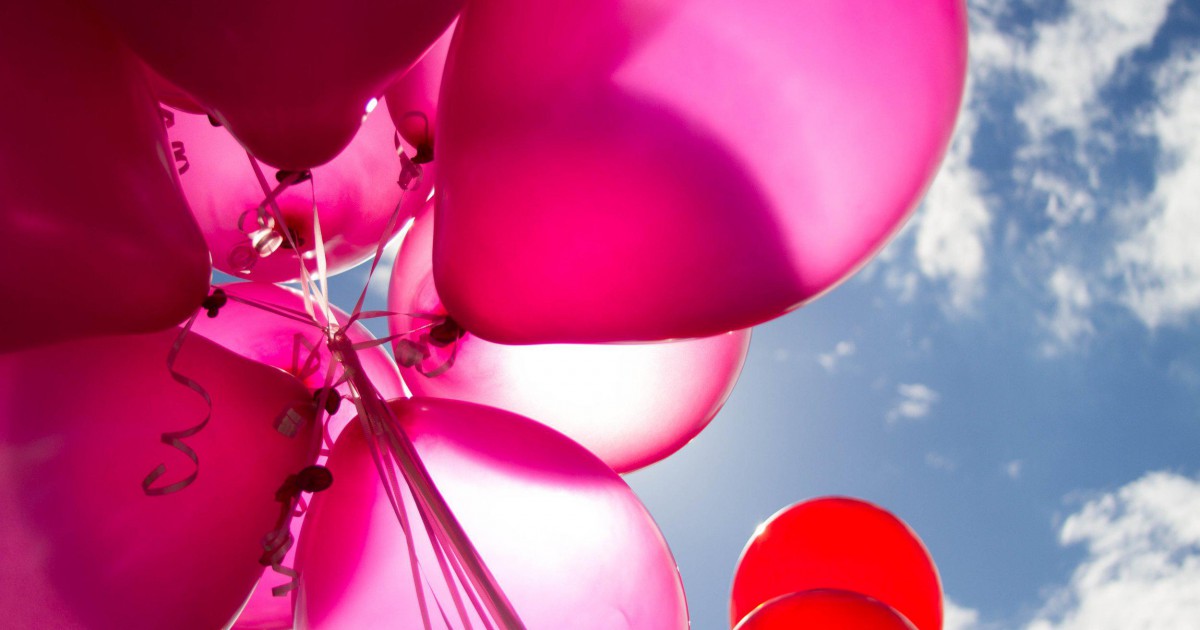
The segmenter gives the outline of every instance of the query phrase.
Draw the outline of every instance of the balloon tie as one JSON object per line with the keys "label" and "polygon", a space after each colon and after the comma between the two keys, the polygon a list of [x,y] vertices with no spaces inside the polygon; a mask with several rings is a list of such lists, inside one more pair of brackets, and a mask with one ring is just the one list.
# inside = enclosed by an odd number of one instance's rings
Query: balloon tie
{"label": "balloon tie", "polygon": [[200,307],[207,311],[207,316],[212,319],[218,316],[219,311],[228,301],[228,297],[225,291],[220,288],[215,288],[212,293],[202,303]]}
{"label": "balloon tie", "polygon": [[331,487],[334,479],[328,468],[313,464],[303,469],[298,473],[288,476],[275,494],[275,500],[282,505],[274,528],[262,538],[263,555],[259,558],[259,563],[288,578],[288,582],[272,588],[272,595],[276,597],[284,596],[298,586],[299,574],[295,569],[284,565],[283,561],[294,543],[289,524],[303,498],[300,493],[314,493],[323,491]]}
{"label": "balloon tie", "polygon": [[206,409],[203,419],[195,425],[180,431],[171,431],[162,433],[160,439],[162,443],[179,451],[193,463],[193,471],[182,480],[164,486],[154,487],[154,483],[166,473],[166,463],[161,463],[144,478],[141,485],[145,494],[149,496],[160,496],[175,493],[191,485],[198,477],[200,463],[198,454],[184,440],[197,434],[205,428],[211,418],[213,405],[211,396],[199,383],[177,371],[175,367],[179,353],[198,315],[198,311],[192,315],[180,332],[168,353],[167,360],[167,368],[173,380],[197,393],[204,401]]}

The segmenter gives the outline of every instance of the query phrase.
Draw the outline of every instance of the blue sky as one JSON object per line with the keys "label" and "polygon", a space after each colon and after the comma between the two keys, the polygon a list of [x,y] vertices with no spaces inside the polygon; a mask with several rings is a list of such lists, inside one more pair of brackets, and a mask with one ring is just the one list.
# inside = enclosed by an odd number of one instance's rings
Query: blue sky
{"label": "blue sky", "polygon": [[905,519],[926,541],[943,575],[950,630],[997,628],[1192,628],[1200,617],[1200,211],[1200,1],[1086,0],[1032,2],[971,1],[972,63],[968,96],[951,153],[920,211],[876,261],[822,300],[756,330],[744,374],[724,411],[705,432],[674,457],[628,477],[671,542],[685,580],[695,629],[726,628],[729,584],[739,552],[758,523],[787,504],[826,494],[849,494],[876,502]]}

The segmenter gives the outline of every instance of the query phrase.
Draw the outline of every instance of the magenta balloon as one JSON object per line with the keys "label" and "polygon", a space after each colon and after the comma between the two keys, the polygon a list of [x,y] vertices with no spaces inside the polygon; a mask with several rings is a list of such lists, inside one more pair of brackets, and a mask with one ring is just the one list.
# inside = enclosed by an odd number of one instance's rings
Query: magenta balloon
{"label": "magenta balloon", "polygon": [[[249,359],[284,370],[296,377],[311,391],[324,387],[331,356],[318,328],[230,299],[215,318],[199,318],[193,328],[197,333]],[[290,596],[276,597],[271,592],[272,587],[287,582],[286,578],[267,572],[240,615],[235,628],[246,630],[293,627],[292,601]],[[220,286],[229,296],[296,311],[304,311],[304,301],[299,292],[272,284],[248,282],[224,284]],[[358,355],[372,382],[383,395],[390,398],[405,395],[395,364],[382,346],[359,351]],[[356,413],[354,403],[345,398],[328,422],[329,435],[335,439]],[[349,334],[355,342],[372,341],[373,337],[362,324],[354,323]],[[294,536],[298,536],[304,516],[292,520],[291,529]],[[349,318],[346,314],[335,308],[335,318],[344,323]],[[294,548],[284,559],[284,566],[293,566]],[[349,396],[349,386],[343,385],[336,388],[342,396]],[[309,347],[316,348],[317,353],[310,353]],[[335,379],[343,373],[338,368]]]}
{"label": "magenta balloon", "polygon": [[[310,271],[316,271],[313,208],[315,192],[330,275],[354,266],[374,254],[398,203],[402,203],[400,214],[387,236],[397,233],[407,217],[425,205],[433,184],[432,176],[424,176],[407,192],[396,183],[402,169],[395,147],[396,132],[387,116],[381,112],[369,117],[353,143],[333,161],[312,171],[313,181],[292,185],[275,198],[288,228],[299,237],[300,254],[286,245],[260,258],[255,252],[249,234],[258,229],[255,210],[267,197],[244,150],[224,128],[213,127],[205,116],[176,113],[175,123],[168,131],[173,141],[181,142],[189,166],[181,176],[183,190],[213,252],[213,266],[232,275],[271,283],[299,278],[301,255]],[[271,187],[277,185],[274,168],[262,170]],[[410,157],[416,150],[405,147]]]}
{"label": "magenta balloon", "polygon": [[[180,431],[203,420],[207,409],[200,395],[172,379],[166,359],[179,331],[172,330],[155,334],[93,338],[0,355],[0,523],[0,605],[7,628],[168,628],[212,630],[230,621],[261,574],[262,537],[275,527],[282,507],[273,497],[287,477],[312,462],[319,442],[309,393],[293,378],[276,369],[248,361],[193,334],[185,340],[175,370],[198,383],[212,398],[212,418],[204,430],[183,440],[200,458],[196,481],[176,493],[151,497],[143,494],[142,479],[161,462],[168,468],[158,487],[184,478],[194,469],[188,458],[160,441],[162,432]],[[294,438],[276,431],[276,419],[291,407],[305,419]]]}
{"label": "magenta balloon", "polygon": [[398,75],[413,65],[454,19],[462,0],[351,0],[327,2],[317,0],[248,2],[237,0],[208,0],[204,2],[159,2],[151,0],[92,0],[139,54],[163,76],[196,98],[260,159],[279,168],[300,171],[328,162],[350,143],[360,124],[365,107]]}
{"label": "magenta balloon", "polygon": [[[415,344],[428,350],[431,356],[418,364],[400,367],[405,382],[415,395],[469,401],[507,410],[542,422],[582,444],[619,472],[629,472],[669,456],[698,434],[714,418],[735,385],[749,347],[750,333],[748,329],[696,340],[651,344],[588,345],[572,344],[510,346],[495,344],[468,333],[454,344],[441,346],[429,342],[429,318],[394,316],[388,321],[393,335],[424,327],[393,342],[397,357]],[[434,227],[432,212],[421,214],[405,237],[394,266],[389,294],[389,310],[395,313],[423,313],[447,316],[433,284],[431,253]],[[453,355],[453,362],[442,374],[431,375]]]}
{"label": "magenta balloon", "polygon": [[[531,630],[571,629],[687,629],[686,603],[675,562],[652,519],[622,479],[582,447],[541,425],[507,412],[456,401],[417,398],[390,403],[441,492],[527,628]],[[404,537],[381,485],[359,422],[349,426],[335,446],[328,465],[338,482],[328,491],[316,496],[300,540],[298,558],[301,575],[297,615],[301,628],[422,628]],[[446,584],[427,548],[421,566],[431,585]],[[441,604],[454,619],[453,605],[442,587]],[[428,540],[417,520],[418,542]]]}
{"label": "magenta balloon", "polygon": [[0,345],[1,352],[90,335],[154,331],[175,325],[195,310],[206,296],[210,271],[205,243],[180,193],[158,110],[133,57],[108,33],[97,26],[95,17],[66,0],[6,3],[0,8],[0,83],[5,95],[0,101],[0,241],[0,294],[7,296]]}
{"label": "magenta balloon", "polygon": [[962,93],[966,63],[966,12],[963,0],[841,0],[683,0],[648,19],[640,2],[497,1],[472,3],[462,13],[447,67],[439,114],[438,225],[435,246],[435,277],[448,309],[474,334],[502,343],[601,342],[706,336],[767,321],[812,299],[857,269],[905,220],[934,174],[951,134]]}
{"label": "magenta balloon", "polygon": [[385,102],[394,125],[406,141],[428,156],[432,158],[437,100],[454,28],[452,24],[449,29],[436,41],[422,60],[394,83],[385,92]]}

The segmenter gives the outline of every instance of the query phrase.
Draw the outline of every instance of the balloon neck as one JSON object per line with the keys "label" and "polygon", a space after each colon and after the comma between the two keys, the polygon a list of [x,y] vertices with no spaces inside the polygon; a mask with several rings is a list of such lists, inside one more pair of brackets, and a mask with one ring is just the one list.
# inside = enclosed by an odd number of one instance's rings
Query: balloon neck
{"label": "balloon neck", "polygon": [[432,162],[434,158],[433,145],[429,142],[423,142],[416,147],[416,153],[412,159],[412,163],[419,165],[427,164]]}

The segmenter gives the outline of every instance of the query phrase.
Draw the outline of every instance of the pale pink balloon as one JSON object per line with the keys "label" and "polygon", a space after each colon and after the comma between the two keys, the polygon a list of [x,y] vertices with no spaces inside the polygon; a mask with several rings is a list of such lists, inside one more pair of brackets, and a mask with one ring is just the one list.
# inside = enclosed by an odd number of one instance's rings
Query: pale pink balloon
{"label": "pale pink balloon", "polygon": [[[177,113],[169,134],[173,142],[180,142],[187,164],[180,177],[186,196],[212,250],[214,267],[232,275],[270,282],[291,280],[300,277],[301,259],[310,271],[317,270],[313,207],[315,193],[329,274],[337,274],[374,255],[381,237],[397,234],[406,219],[426,204],[434,181],[430,175],[408,183],[409,191],[397,184],[402,175],[408,181],[419,168],[397,156],[396,131],[382,111],[368,117],[353,143],[331,163],[312,170],[312,179],[289,186],[275,199],[288,227],[298,239],[299,251],[291,247],[289,239],[283,238],[277,250],[260,252],[253,239],[260,229],[282,238],[283,231],[271,221],[263,225],[256,211],[267,197],[245,151],[224,128],[212,126],[206,116]],[[269,190],[278,185],[275,168],[262,168]],[[399,202],[401,215],[387,229]],[[400,145],[410,157],[416,150]],[[267,217],[274,217],[268,206]]]}
{"label": "pale pink balloon", "polygon": [[0,139],[0,264],[5,270],[0,279],[0,294],[6,296],[0,336],[0,352],[89,335],[154,331],[170,327],[185,319],[206,297],[210,272],[206,244],[181,195],[159,113],[135,58],[84,9],[64,0],[40,2],[5,2],[0,11]]}
{"label": "pale pink balloon", "polygon": [[390,116],[396,128],[406,141],[417,148],[419,157],[432,159],[436,122],[437,99],[454,29],[452,26],[437,40],[420,62],[401,77],[385,91],[384,98]]}
{"label": "pale pink balloon", "polygon": [[[283,506],[274,497],[287,478],[313,462],[319,442],[310,393],[295,379],[277,369],[248,361],[194,334],[185,338],[174,370],[198,384],[212,398],[211,419],[206,427],[182,441],[198,456],[198,470],[183,453],[161,442],[163,432],[182,431],[201,422],[209,410],[200,394],[173,379],[166,362],[178,330],[142,335],[99,337],[0,355],[0,524],[0,604],[6,628],[168,628],[210,630],[224,626],[238,610],[262,572],[263,537],[275,528]],[[152,487],[160,488],[198,471],[193,484],[163,496],[146,496],[142,480],[162,462],[167,471]],[[291,438],[277,430],[277,418],[290,410],[302,420]]]}
{"label": "pale pink balloon", "polygon": [[328,162],[348,145],[358,129],[367,103],[380,95],[392,80],[413,65],[451,22],[461,6],[461,0],[347,0],[332,3],[316,0],[248,2],[237,0],[207,0],[203,2],[160,2],[149,0],[91,0],[132,46],[156,71],[194,97],[260,159],[279,168],[300,171]]}
{"label": "pale pink balloon", "polygon": [[[610,630],[633,629],[680,630],[688,627],[686,604],[675,562],[652,519],[622,479],[586,450],[549,428],[507,412],[456,401],[418,398],[390,402],[440,491],[526,627],[532,630]],[[297,609],[298,628],[421,628],[406,542],[380,481],[360,424],[355,422],[341,435],[328,464],[337,481],[329,491],[317,495],[301,536],[298,560],[302,576]],[[444,580],[410,501],[423,573],[455,628],[458,617]],[[428,600],[438,628],[444,625],[432,598]]]}
{"label": "pale pink balloon", "polygon": [[963,0],[841,0],[681,0],[663,3],[537,0],[517,2],[496,0],[468,5],[460,18],[441,94],[436,152],[439,160],[435,277],[448,309],[471,331],[494,342],[515,343],[627,341],[706,336],[767,321],[812,299],[856,270],[895,232],[917,203],[945,153],[961,98],[966,64],[966,12]]}
{"label": "pale pink balloon", "polygon": [[[588,448],[618,472],[632,471],[669,456],[698,434],[714,418],[735,385],[750,343],[749,329],[694,340],[648,344],[561,344],[510,346],[491,343],[469,333],[448,344],[438,340],[439,332],[454,327],[439,299],[432,279],[433,212],[419,216],[405,237],[394,264],[389,295],[389,311],[417,316],[394,316],[388,321],[392,334],[414,331],[393,341],[394,354],[400,358],[402,378],[415,395],[463,400],[508,410],[549,425]],[[430,356],[416,361],[426,351]]]}
{"label": "pale pink balloon", "polygon": [[[312,393],[325,386],[331,356],[320,329],[238,301],[238,297],[260,304],[303,313],[305,308],[302,296],[294,290],[267,283],[248,282],[219,285],[230,298],[214,318],[200,317],[193,328],[196,333],[249,359],[284,370],[298,378]],[[287,582],[286,578],[267,571],[233,627],[244,629],[292,628],[292,601],[290,596],[273,596],[271,588]],[[405,395],[396,366],[381,344],[359,351],[358,356],[372,382],[383,395],[390,398]],[[330,437],[335,438],[356,414],[355,405],[345,397],[327,424]],[[375,339],[364,326],[355,322],[348,333],[354,342],[366,342]],[[298,536],[304,515],[291,522],[292,535]],[[349,317],[343,312],[334,308],[335,318],[344,324]],[[295,552],[294,548],[284,559],[284,566],[293,566]],[[349,387],[344,384],[336,388],[343,398],[350,394]],[[339,365],[334,372],[334,382],[342,377],[343,371]]]}

